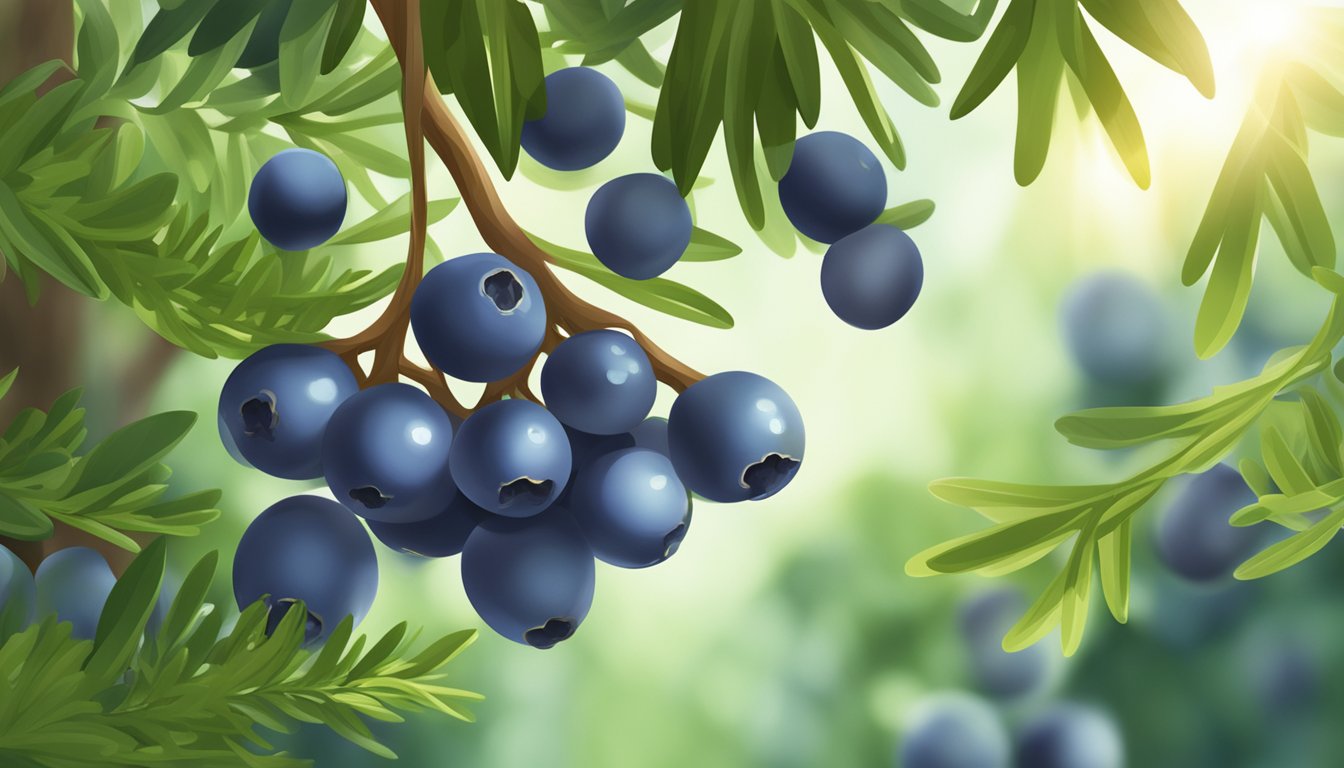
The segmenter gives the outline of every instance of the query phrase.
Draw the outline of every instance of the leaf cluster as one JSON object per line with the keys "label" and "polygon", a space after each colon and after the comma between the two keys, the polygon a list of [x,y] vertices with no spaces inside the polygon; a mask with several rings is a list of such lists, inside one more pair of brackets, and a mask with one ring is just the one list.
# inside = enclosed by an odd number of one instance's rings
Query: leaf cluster
{"label": "leaf cluster", "polygon": [[0,644],[0,758],[4,763],[59,768],[88,765],[131,766],[183,765],[289,768],[308,765],[306,760],[275,753],[256,727],[288,733],[299,723],[321,723],[363,749],[388,758],[396,756],[373,738],[363,718],[399,722],[403,711],[434,710],[466,721],[472,718],[461,702],[481,698],[476,694],[442,685],[443,667],[476,638],[474,630],[449,634],[414,654],[404,622],[370,645],[364,636],[352,639],[352,620],[347,616],[320,650],[303,648],[303,610],[290,610],[269,638],[265,633],[266,607],[261,601],[249,606],[226,633],[223,613],[205,602],[217,565],[217,553],[209,553],[190,570],[157,632],[144,631],[163,581],[166,546],[160,538],[137,557],[111,592],[92,642],[71,639],[69,625],[50,617]]}
{"label": "leaf cluster", "polygon": [[[1283,392],[1329,369],[1334,347],[1344,338],[1344,277],[1320,267],[1313,276],[1336,296],[1327,319],[1310,344],[1269,363],[1257,377],[1217,389],[1204,398],[1176,405],[1093,409],[1062,417],[1055,427],[1076,446],[1107,450],[1159,443],[1171,447],[1162,460],[1112,485],[1048,486],[953,478],[933,483],[930,490],[940,499],[976,510],[994,524],[991,528],[932,547],[909,560],[906,572],[919,576],[953,573],[1006,574],[1035,563],[1071,541],[1065,565],[1004,640],[1006,650],[1026,648],[1060,625],[1063,650],[1071,655],[1080,645],[1086,620],[1094,571],[1099,572],[1102,590],[1111,613],[1120,622],[1127,621],[1133,517],[1173,476],[1206,470],[1234,448]],[[1260,566],[1247,565],[1242,575],[1263,575]],[[1318,436],[1326,445],[1338,435]]]}
{"label": "leaf cluster", "polygon": [[[127,532],[193,535],[218,516],[219,491],[209,490],[173,497],[168,494],[171,469],[161,462],[195,424],[194,412],[168,412],[154,415],[121,428],[93,446],[86,446],[85,411],[78,407],[80,390],[73,390],[58,398],[47,412],[29,408],[19,413],[0,437],[0,535],[21,540],[39,540],[52,536],[55,522],[63,523],[135,552],[140,548]],[[19,372],[15,370],[0,380],[0,399],[5,395]]]}

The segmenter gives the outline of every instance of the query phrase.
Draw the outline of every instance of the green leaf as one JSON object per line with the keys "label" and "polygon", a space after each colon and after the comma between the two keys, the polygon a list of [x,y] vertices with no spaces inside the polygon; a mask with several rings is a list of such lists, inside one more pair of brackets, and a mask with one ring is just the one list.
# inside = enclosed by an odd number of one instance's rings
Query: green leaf
{"label": "green leaf", "polygon": [[[136,66],[159,56],[185,37],[214,7],[216,0],[194,0],[190,2],[185,2],[173,8],[162,7],[145,28],[133,51],[127,66],[128,71]],[[237,5],[236,0],[230,0],[229,5]]]}
{"label": "green leaf", "polygon": [[98,444],[80,463],[78,479],[71,491],[72,495],[134,476],[154,465],[185,437],[197,420],[195,412],[177,411],[157,414],[123,427]]}
{"label": "green leaf", "polygon": [[94,682],[105,685],[121,675],[136,652],[146,624],[154,609],[166,566],[166,539],[160,538],[155,540],[137,556],[112,588],[99,618],[92,651],[84,667]]}
{"label": "green leaf", "polygon": [[1319,551],[1335,537],[1344,521],[1344,509],[1336,509],[1306,530],[1272,545],[1248,560],[1236,569],[1234,575],[1237,579],[1246,580],[1261,578],[1283,570],[1304,560]]}
{"label": "green leaf", "polygon": [[1202,359],[1207,359],[1222,349],[1233,336],[1246,309],[1252,284],[1254,260],[1263,208],[1263,190],[1249,189],[1242,192],[1233,203],[1230,226],[1215,262],[1196,321],[1195,334],[1195,350]]}
{"label": "green leaf", "polygon": [[2,399],[7,395],[18,375],[19,368],[15,367],[7,374],[0,378],[0,399]]}
{"label": "green leaf", "polygon": [[50,519],[26,503],[0,491],[0,535],[21,540],[41,540],[51,537],[54,527]]}
{"label": "green leaf", "polygon": [[1336,253],[1336,244],[1327,215],[1304,157],[1289,143],[1272,135],[1265,137],[1268,154],[1266,173],[1282,215],[1281,224],[1292,232],[1292,242],[1298,245],[1307,267],[1301,271],[1309,274],[1311,265],[1334,269]]}
{"label": "green leaf", "polygon": [[711,327],[725,329],[733,327],[734,322],[730,313],[717,303],[690,287],[662,278],[643,280],[632,280],[614,274],[589,254],[549,243],[535,236],[528,235],[534,242],[554,258],[557,266],[579,274],[631,300],[669,315]]}
{"label": "green leaf", "polygon": [[270,4],[272,0],[231,0],[227,2],[219,2],[213,6],[200,22],[188,45],[187,51],[190,56],[195,57],[219,48],[239,34]]}
{"label": "green leaf", "polygon": [[337,10],[324,45],[320,73],[325,76],[334,70],[350,49],[362,27],[367,4],[366,0],[337,0]]}
{"label": "green leaf", "polygon": [[1075,9],[1062,3],[1037,2],[1035,6],[1034,16],[1028,41],[1018,61],[1018,100],[1017,139],[1014,164],[1015,177],[1019,185],[1028,186],[1038,177],[1044,166],[1050,146],[1059,94],[1065,63],[1058,46],[1059,23],[1056,18],[1064,14],[1067,25],[1072,25],[1078,13]]}
{"label": "green leaf", "polygon": [[876,223],[886,224],[905,230],[910,230],[929,220],[935,212],[935,203],[931,200],[923,199],[909,202],[887,209],[877,218]]}
{"label": "green leaf", "polygon": [[292,107],[297,107],[307,102],[314,90],[322,62],[322,52],[338,6],[330,0],[293,0],[280,32],[279,61],[281,101]]}
{"label": "green leaf", "polygon": [[21,256],[68,287],[86,295],[100,298],[106,295],[107,289],[98,276],[95,268],[85,252],[70,241],[68,235],[51,227],[40,219],[31,217],[21,202],[4,182],[0,181],[0,233],[18,252],[12,256]]}
{"label": "green leaf", "polygon": [[695,227],[688,247],[681,257],[681,262],[708,262],[725,260],[741,254],[743,249],[725,238],[703,229]]}
{"label": "green leaf", "polygon": [[1100,47],[1080,15],[1074,13],[1072,29],[1060,28],[1061,48],[1065,61],[1081,83],[1086,94],[1132,177],[1140,188],[1147,189],[1152,181],[1146,144],[1134,109]]}
{"label": "green leaf", "polygon": [[[359,223],[342,231],[327,242],[329,246],[358,244],[381,241],[408,232],[410,224],[410,195],[407,193]],[[441,220],[451,213],[460,202],[458,198],[429,201],[427,208],[427,224],[431,225]]]}
{"label": "green leaf", "polygon": [[991,35],[952,106],[951,118],[955,120],[968,115],[982,104],[986,98],[995,91],[1023,56],[1031,36],[1036,4],[1036,0],[1011,0],[1003,17]]}
{"label": "green leaf", "polygon": [[1111,612],[1116,621],[1122,624],[1127,623],[1129,606],[1132,539],[1132,520],[1127,519],[1114,531],[1098,540],[1098,559],[1104,597]]}

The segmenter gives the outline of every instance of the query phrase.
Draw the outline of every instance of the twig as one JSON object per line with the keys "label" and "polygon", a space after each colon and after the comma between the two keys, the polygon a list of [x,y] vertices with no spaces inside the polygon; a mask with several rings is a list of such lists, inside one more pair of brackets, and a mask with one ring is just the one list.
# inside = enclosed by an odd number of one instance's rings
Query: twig
{"label": "twig", "polygon": [[[491,249],[516,263],[536,280],[544,301],[550,326],[538,355],[550,352],[565,336],[600,329],[626,330],[647,354],[656,377],[680,393],[704,376],[659,347],[633,323],[621,316],[580,299],[554,274],[554,259],[531,240],[506,209],[483,162],[460,123],[452,115],[425,68],[417,2],[402,0],[371,0],[403,67],[405,119],[412,174],[412,242],[406,270],[388,307],[367,329],[351,337],[329,342],[324,346],[341,355],[360,379],[361,386],[394,381],[399,374],[421,384],[449,411],[464,417],[468,412],[450,392],[440,371],[418,367],[404,358],[403,351],[412,295],[422,275],[425,238],[424,140],[428,141],[451,174],[481,236]],[[527,382],[536,357],[511,377],[487,385],[476,408],[509,395],[539,401]],[[373,350],[376,358],[367,377],[358,366],[358,355]]]}

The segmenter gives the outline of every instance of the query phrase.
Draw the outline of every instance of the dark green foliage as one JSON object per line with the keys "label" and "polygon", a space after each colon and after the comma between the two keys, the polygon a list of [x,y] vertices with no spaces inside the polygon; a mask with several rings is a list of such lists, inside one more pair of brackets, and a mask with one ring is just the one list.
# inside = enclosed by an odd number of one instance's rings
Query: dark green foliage
{"label": "dark green foliage", "polygon": [[1036,179],[1043,167],[1048,153],[1061,82],[1067,73],[1081,85],[1081,92],[1092,106],[1138,186],[1147,188],[1150,182],[1148,154],[1137,116],[1083,15],[1083,11],[1134,48],[1190,80],[1209,99],[1214,95],[1213,70],[1203,38],[1177,0],[1012,0],[952,106],[953,120],[971,113],[998,88],[1010,72],[1017,69],[1018,111],[1016,178],[1024,187]]}
{"label": "dark green foliage", "polygon": [[[205,491],[169,499],[167,481],[172,471],[160,462],[193,426],[197,415],[189,412],[169,412],[152,416],[122,428],[94,446],[85,446],[84,409],[77,407],[80,391],[74,390],[58,398],[47,413],[28,408],[17,415],[0,438],[0,535],[27,540],[45,539],[53,533],[53,521],[67,524],[135,552],[140,548],[125,532],[146,532],[191,536],[218,516],[219,491]],[[1,398],[19,371],[13,371],[0,381]]]}
{"label": "dark green foliage", "polygon": [[284,754],[274,754],[257,728],[289,733],[300,723],[321,723],[363,749],[385,757],[395,756],[373,738],[363,718],[400,723],[402,711],[432,710],[468,721],[472,717],[459,702],[481,698],[475,694],[441,685],[443,667],[476,638],[474,630],[449,634],[415,653],[404,623],[396,626],[365,652],[366,638],[353,638],[348,617],[319,651],[303,651],[302,611],[290,611],[269,638],[265,634],[265,607],[260,601],[245,609],[230,632],[221,636],[222,610],[204,602],[217,566],[217,554],[209,553],[188,573],[157,634],[145,637],[145,627],[163,580],[166,545],[160,538],[137,557],[112,591],[93,642],[72,640],[68,626],[50,617],[0,644],[0,763],[52,767],[97,764],[289,767],[309,764]]}

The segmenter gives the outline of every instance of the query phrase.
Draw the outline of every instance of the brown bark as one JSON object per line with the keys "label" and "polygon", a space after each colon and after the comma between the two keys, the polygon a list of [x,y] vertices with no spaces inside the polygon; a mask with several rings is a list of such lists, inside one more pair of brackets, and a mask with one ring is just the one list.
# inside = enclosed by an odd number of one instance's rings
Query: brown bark
{"label": "brown bark", "polygon": [[[553,259],[530,239],[506,209],[483,162],[461,125],[447,108],[431,78],[424,75],[420,115],[412,115],[413,99],[406,97],[408,136],[410,122],[423,123],[423,134],[451,174],[481,236],[494,251],[514,261],[535,279],[542,293],[550,325],[541,353],[549,351],[565,335],[606,328],[628,331],[647,353],[657,378],[680,392],[704,376],[657,346],[647,335],[625,318],[582,300],[561,282],[553,270]],[[387,310],[369,327],[355,336],[327,343],[326,347],[342,355],[359,377],[363,375],[356,360],[360,353],[371,350],[391,361],[386,345],[393,345],[400,356],[413,291],[421,276],[422,261],[413,270],[410,265]],[[424,68],[418,25],[407,25],[405,0],[371,0],[405,71]],[[399,374],[425,385],[431,395],[450,411],[463,416],[467,411],[452,397],[440,372],[421,368],[400,357],[396,371],[376,363],[368,380],[375,383],[393,379]],[[535,360],[513,376],[487,386],[477,407],[507,395],[537,400],[526,382]],[[414,145],[412,169],[422,148]]]}
{"label": "brown bark", "polygon": [[[23,408],[46,409],[63,393],[78,385],[87,299],[43,274],[38,280],[40,290],[37,302],[29,303],[22,282],[11,271],[0,283],[0,376],[18,366],[21,370],[9,394],[0,403],[0,430]],[[0,85],[43,62],[58,59],[73,65],[74,31],[73,3],[68,0],[0,0]],[[59,524],[53,537],[41,542],[18,541],[0,537],[0,543],[14,551],[34,571],[46,554],[71,546],[89,546],[102,552],[119,575],[129,563],[131,554],[84,532]],[[61,69],[37,90],[39,94],[73,77],[71,70]]]}

